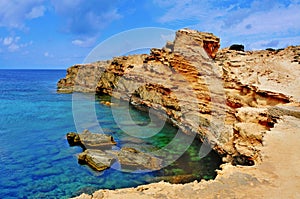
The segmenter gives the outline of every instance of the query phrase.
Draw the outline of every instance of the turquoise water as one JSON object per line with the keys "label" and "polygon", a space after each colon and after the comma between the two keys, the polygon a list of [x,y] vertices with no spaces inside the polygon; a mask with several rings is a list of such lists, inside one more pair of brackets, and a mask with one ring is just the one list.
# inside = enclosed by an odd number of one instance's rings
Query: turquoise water
{"label": "turquoise water", "polygon": [[[65,71],[61,70],[0,70],[0,194],[0,198],[66,198],[79,195],[84,192],[89,193],[101,188],[111,189],[135,186],[158,180],[162,176],[193,174],[196,179],[209,179],[214,178],[215,174],[214,170],[220,165],[220,158],[214,153],[210,153],[206,158],[198,159],[199,143],[194,142],[178,161],[159,171],[144,173],[137,173],[123,172],[112,168],[101,172],[95,172],[87,166],[78,164],[76,155],[83,150],[78,147],[70,147],[65,137],[66,132],[76,131],[72,113],[72,94],[56,94],[56,81],[65,76]],[[110,107],[100,104],[99,101],[110,99],[106,96],[98,96],[95,100],[85,102],[92,103],[96,109],[98,121],[105,133],[113,135],[118,143],[119,147],[130,145],[138,145],[143,146],[145,150],[155,150],[162,147],[172,140],[177,129],[171,125],[166,124],[160,133],[151,138],[141,139],[133,139],[122,132],[115,123],[111,113]],[[131,115],[137,121],[148,123],[149,118],[146,113],[131,108]]]}

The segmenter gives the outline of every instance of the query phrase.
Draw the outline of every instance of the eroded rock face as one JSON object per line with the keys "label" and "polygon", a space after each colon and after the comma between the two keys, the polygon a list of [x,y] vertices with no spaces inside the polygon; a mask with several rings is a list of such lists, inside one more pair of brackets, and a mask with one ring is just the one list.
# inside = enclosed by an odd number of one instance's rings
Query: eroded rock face
{"label": "eroded rock face", "polygon": [[201,32],[195,30],[185,29],[181,29],[176,32],[176,36],[175,40],[173,44],[173,51],[175,51],[179,49],[180,48],[186,49],[187,47],[187,43],[191,44],[195,47],[200,47],[204,49],[210,58],[215,58],[217,53],[220,46],[220,39],[211,33]]}
{"label": "eroded rock face", "polygon": [[261,161],[260,149],[265,133],[271,129],[280,117],[271,113],[275,111],[269,107],[299,107],[300,95],[299,85],[300,67],[299,62],[300,46],[292,46],[279,51],[237,51],[226,48],[218,51],[220,39],[211,34],[184,29],[177,32],[174,42],[168,42],[163,49],[152,49],[150,55],[140,55],[117,57],[110,61],[105,61],[83,65],[74,66],[68,69],[66,77],[58,82],[58,92],[70,92],[75,91],[104,93],[129,101],[132,105],[149,107],[164,112],[168,118],[184,132],[189,134],[198,133],[203,142],[206,138],[214,149],[225,156],[224,161],[231,162],[236,164],[247,165]]}
{"label": "eroded rock face", "polygon": [[233,132],[232,143],[230,148],[235,150],[228,150],[230,155],[226,161],[230,162],[240,156],[239,160],[243,160],[245,156],[249,158],[243,165],[247,165],[247,161],[252,160],[259,162],[262,160],[260,152],[260,148],[262,145],[264,136],[275,124],[280,117],[272,112],[280,107],[293,107],[292,109],[299,107],[300,96],[299,89],[296,88],[299,83],[297,76],[300,75],[300,65],[293,60],[300,52],[300,46],[291,46],[285,49],[273,51],[266,50],[260,51],[248,51],[244,52],[226,49],[222,49],[217,55],[216,60],[217,64],[221,66],[223,70],[224,86],[226,93],[226,102],[228,106],[232,108],[234,116],[232,123],[233,127]]}

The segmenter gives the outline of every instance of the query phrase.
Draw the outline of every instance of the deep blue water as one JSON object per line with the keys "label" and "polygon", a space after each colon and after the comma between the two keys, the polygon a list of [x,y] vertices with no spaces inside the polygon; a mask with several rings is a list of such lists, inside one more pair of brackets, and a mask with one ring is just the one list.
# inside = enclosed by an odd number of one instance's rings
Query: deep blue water
{"label": "deep blue water", "polygon": [[[72,94],[56,94],[56,82],[66,74],[65,70],[0,70],[0,198],[66,198],[78,195],[83,192],[90,193],[101,188],[111,189],[134,186],[151,182],[158,176],[164,175],[187,174],[193,173],[199,179],[204,178],[209,179],[214,177],[214,171],[220,163],[218,157],[213,153],[201,160],[198,157],[199,143],[194,142],[184,155],[172,165],[160,171],[144,173],[137,173],[123,172],[112,168],[101,172],[96,172],[86,166],[78,164],[76,155],[83,150],[78,147],[70,147],[64,135],[68,132],[76,130],[72,113]],[[162,147],[172,140],[177,129],[167,123],[161,133],[151,138],[137,140],[127,136],[117,127],[112,116],[110,108],[99,103],[102,100],[109,100],[108,96],[98,96],[95,100],[84,102],[93,104],[96,109],[98,121],[105,133],[113,135],[120,147],[129,143],[141,145],[150,150]],[[147,122],[149,118],[146,113],[131,108],[132,117],[139,121]],[[93,131],[92,125],[89,130]]]}

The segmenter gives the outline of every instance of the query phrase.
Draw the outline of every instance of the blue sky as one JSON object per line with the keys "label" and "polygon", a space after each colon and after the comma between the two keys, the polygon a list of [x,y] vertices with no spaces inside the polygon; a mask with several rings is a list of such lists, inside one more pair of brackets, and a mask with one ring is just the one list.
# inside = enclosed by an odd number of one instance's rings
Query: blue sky
{"label": "blue sky", "polygon": [[257,49],[264,49],[268,47],[281,48],[290,45],[300,45],[300,0],[243,0],[237,1],[229,0],[145,0],[27,0],[0,0],[0,68],[28,68],[63,69],[77,63],[81,63],[93,48],[106,39],[121,32],[135,28],[152,27],[166,28],[175,30],[186,27],[212,33],[221,38],[221,47],[225,47],[235,43],[243,43],[248,50]]}

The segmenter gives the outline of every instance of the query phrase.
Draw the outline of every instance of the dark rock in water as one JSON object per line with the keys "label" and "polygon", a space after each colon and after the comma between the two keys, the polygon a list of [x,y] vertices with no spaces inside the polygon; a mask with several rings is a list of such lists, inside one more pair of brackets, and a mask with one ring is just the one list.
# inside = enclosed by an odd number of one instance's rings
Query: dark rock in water
{"label": "dark rock in water", "polygon": [[242,51],[244,51],[244,45],[238,44],[234,44],[230,46],[229,50]]}
{"label": "dark rock in water", "polygon": [[116,145],[116,143],[113,138],[112,136],[107,135],[103,134],[99,134],[91,133],[90,131],[86,130],[85,130],[80,134],[76,134],[78,133],[71,132],[67,134],[67,139],[71,147],[72,146],[76,146],[74,145],[81,146],[84,150],[87,149],[108,149],[115,145]]}
{"label": "dark rock in water", "polygon": [[81,144],[81,143],[80,139],[79,134],[78,134],[74,132],[69,132],[69,134],[68,132],[66,136],[68,141],[68,142],[70,146],[76,146]]}
{"label": "dark rock in water", "polygon": [[156,170],[161,169],[162,161],[161,159],[139,151],[133,148],[130,148],[124,147],[117,153],[117,157],[119,162],[121,165],[122,169],[137,170]]}
{"label": "dark rock in water", "polygon": [[91,149],[87,149],[78,156],[78,162],[81,164],[86,164],[90,166],[94,169],[98,171],[102,171],[110,167],[115,161],[115,157],[112,155],[104,151]]}

